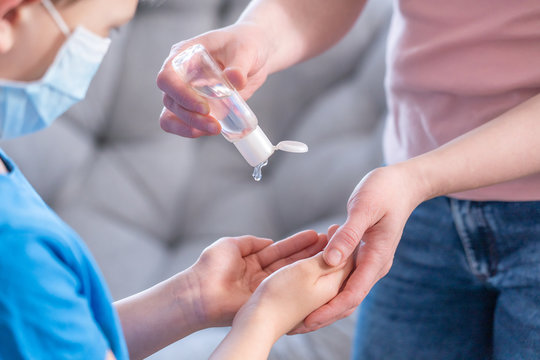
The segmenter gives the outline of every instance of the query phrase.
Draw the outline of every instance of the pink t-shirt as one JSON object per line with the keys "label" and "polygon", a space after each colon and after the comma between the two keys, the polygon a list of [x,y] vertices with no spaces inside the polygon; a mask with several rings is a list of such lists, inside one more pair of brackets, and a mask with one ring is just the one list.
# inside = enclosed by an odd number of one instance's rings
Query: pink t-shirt
{"label": "pink t-shirt", "polygon": [[[434,149],[492,119],[540,92],[540,0],[449,0],[394,0],[395,6],[388,43],[386,87],[389,105],[389,114],[384,137],[385,158],[389,165]],[[475,200],[496,200],[511,201],[540,200],[540,173],[526,178],[452,195],[459,198]]]}

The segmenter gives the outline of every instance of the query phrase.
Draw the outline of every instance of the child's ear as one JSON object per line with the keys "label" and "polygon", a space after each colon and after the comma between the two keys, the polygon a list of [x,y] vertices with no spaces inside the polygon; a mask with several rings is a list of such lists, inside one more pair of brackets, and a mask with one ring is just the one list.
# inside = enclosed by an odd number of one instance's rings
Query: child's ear
{"label": "child's ear", "polygon": [[0,0],[0,54],[3,54],[7,52],[12,48],[15,38],[15,34],[14,27],[16,24],[18,16],[20,13],[20,7],[41,1],[39,0]]}
{"label": "child's ear", "polygon": [[10,22],[3,18],[0,18],[0,54],[6,53],[12,48],[14,40],[14,34],[12,26]]}
{"label": "child's ear", "polygon": [[6,53],[10,50],[13,45],[14,39],[14,34],[13,27],[14,21],[17,15],[17,7],[24,3],[24,0],[0,0],[0,54]]}

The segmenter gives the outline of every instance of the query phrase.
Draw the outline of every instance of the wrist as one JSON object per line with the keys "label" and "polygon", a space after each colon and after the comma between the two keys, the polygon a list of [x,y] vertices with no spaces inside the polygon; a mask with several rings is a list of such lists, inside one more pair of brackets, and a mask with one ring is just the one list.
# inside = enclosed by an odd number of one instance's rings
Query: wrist
{"label": "wrist", "polygon": [[430,175],[424,163],[415,158],[409,160],[391,165],[387,167],[389,171],[396,172],[403,183],[403,189],[407,189],[410,201],[410,207],[413,209],[421,203],[438,195],[433,183],[433,179]]}
{"label": "wrist", "polygon": [[256,18],[248,17],[242,17],[229,27],[235,31],[237,41],[243,42],[249,46],[256,48],[259,65],[264,66],[264,72],[268,74],[276,72],[283,68],[275,65],[276,55],[280,49],[279,45],[272,36],[269,35],[271,31],[265,24]]}
{"label": "wrist", "polygon": [[265,58],[267,73],[270,74],[283,70],[300,61],[303,57],[303,47],[298,45],[298,41],[291,40],[291,33],[283,34],[283,29],[289,25],[281,23],[282,26],[278,25],[280,22],[271,21],[267,13],[258,14],[252,14],[248,11],[243,14],[233,26],[238,26],[240,36],[247,36],[256,41],[252,42],[257,46],[261,58]]}
{"label": "wrist", "polygon": [[286,330],[281,329],[279,322],[276,320],[279,318],[273,310],[258,303],[253,301],[249,301],[239,310],[234,319],[232,325],[232,330],[241,333],[246,333],[250,334],[256,332],[258,337],[267,345],[271,347],[286,331]]}
{"label": "wrist", "polygon": [[207,309],[204,305],[203,293],[200,280],[195,270],[191,267],[167,280],[166,285],[167,289],[165,290],[169,295],[174,314],[177,314],[178,319],[172,321],[182,320],[187,326],[195,331],[210,327],[212,326],[211,316],[208,314]]}
{"label": "wrist", "polygon": [[[188,281],[191,285],[193,297],[189,307],[197,321],[203,328],[230,326],[238,308],[230,307],[228,299],[231,297],[230,290],[214,277],[209,274],[210,269],[198,262],[187,270],[187,275]],[[179,298],[182,294],[178,294]]]}
{"label": "wrist", "polygon": [[230,331],[211,356],[210,359],[251,359],[255,360],[262,359],[267,359],[273,345],[279,337],[271,323],[271,317],[264,311],[252,303],[248,303],[241,308],[234,320]]}

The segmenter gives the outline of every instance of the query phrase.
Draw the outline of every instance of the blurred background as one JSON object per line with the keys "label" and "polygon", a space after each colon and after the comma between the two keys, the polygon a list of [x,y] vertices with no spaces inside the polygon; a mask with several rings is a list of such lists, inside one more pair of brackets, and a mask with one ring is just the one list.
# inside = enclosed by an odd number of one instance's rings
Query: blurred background
{"label": "blurred background", "polygon": [[[190,266],[205,247],[220,237],[251,234],[277,240],[304,229],[326,230],[329,225],[342,223],[346,215],[346,202],[355,185],[368,171],[382,163],[380,138],[385,115],[384,82],[384,54],[386,34],[391,12],[390,0],[372,0],[351,32],[336,46],[321,56],[269,77],[266,83],[248,102],[259,119],[259,123],[273,143],[288,139],[306,142],[311,150],[306,154],[275,153],[264,170],[262,182],[255,182],[251,176],[252,170],[233,145],[220,136],[198,139],[186,139],[163,132],[159,125],[162,95],[156,84],[156,75],[173,44],[201,33],[234,22],[248,0],[164,0],[141,2],[134,20],[114,34],[112,46],[89,91],[87,99],[70,110],[49,129],[14,141],[3,141],[0,145],[18,164],[29,180],[49,205],[83,237],[99,263],[115,300],[144,289]],[[354,315],[312,334],[283,337],[273,349],[270,359],[348,359],[354,327]],[[196,333],[155,354],[151,359],[206,359],[227,331],[225,327]]]}

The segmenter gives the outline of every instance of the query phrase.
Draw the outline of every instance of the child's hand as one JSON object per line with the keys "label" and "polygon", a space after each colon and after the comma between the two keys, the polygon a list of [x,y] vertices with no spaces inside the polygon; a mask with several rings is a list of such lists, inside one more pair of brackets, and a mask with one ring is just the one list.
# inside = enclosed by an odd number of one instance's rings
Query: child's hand
{"label": "child's hand", "polygon": [[313,231],[305,231],[275,243],[269,239],[265,239],[249,236],[222,238],[203,251],[199,259],[189,270],[194,283],[193,288],[200,292],[196,312],[202,317],[201,322],[207,326],[229,326],[237,311],[250,297],[260,283],[267,277],[275,271],[298,260],[312,256],[323,249],[327,241],[326,235],[320,235]]}
{"label": "child's hand", "polygon": [[[238,313],[234,320],[233,328],[254,321],[262,321],[264,327],[272,331],[273,342],[282,335],[290,331],[312,312],[336,296],[352,269],[353,260],[352,258],[341,266],[335,267],[328,266],[324,260],[321,252],[310,258],[300,260],[277,271],[262,282],[253,295]],[[332,235],[338,226],[331,228]]]}

